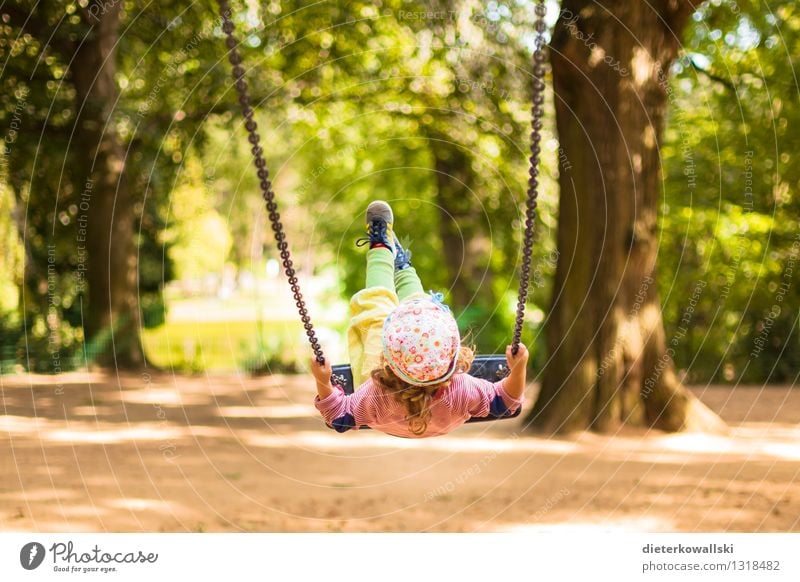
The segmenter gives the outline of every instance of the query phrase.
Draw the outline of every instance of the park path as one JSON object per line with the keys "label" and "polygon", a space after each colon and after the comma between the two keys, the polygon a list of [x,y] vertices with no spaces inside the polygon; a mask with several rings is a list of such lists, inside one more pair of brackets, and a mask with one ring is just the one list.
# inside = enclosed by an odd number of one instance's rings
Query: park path
{"label": "park path", "polygon": [[611,437],[582,433],[566,438],[538,438],[522,434],[517,420],[467,426],[446,437],[421,440],[396,439],[371,431],[337,434],[325,428],[312,406],[312,385],[307,377],[265,377],[74,374],[59,376],[0,376],[0,530],[73,531],[486,531],[586,529],[652,531],[800,531],[800,389],[711,387],[693,390],[713,409],[719,411],[731,426],[730,436],[622,432]]}

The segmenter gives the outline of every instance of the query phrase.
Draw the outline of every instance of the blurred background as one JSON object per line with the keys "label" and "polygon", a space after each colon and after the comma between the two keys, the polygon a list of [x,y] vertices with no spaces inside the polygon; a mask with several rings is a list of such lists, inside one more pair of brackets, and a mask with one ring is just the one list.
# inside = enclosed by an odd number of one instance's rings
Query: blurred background
{"label": "blurred background", "polygon": [[[101,2],[4,3],[2,7],[0,122],[4,138],[0,185],[0,363],[2,373],[69,371],[95,365],[152,366],[189,373],[208,371],[299,371],[306,353],[266,218],[231,82],[215,3],[167,1],[148,11],[127,0]],[[428,287],[443,290],[480,350],[494,352],[507,342],[513,317],[521,229],[519,209],[527,179],[530,67],[534,16],[530,4],[517,2],[418,3],[392,1],[343,3],[233,2],[260,130],[283,216],[313,316],[335,360],[346,358],[337,341],[346,326],[346,301],[363,281],[363,254],[353,246],[367,202],[378,197],[394,203],[399,231],[411,244],[415,263]],[[677,333],[688,295],[701,278],[706,285],[673,361],[689,382],[788,382],[800,368],[800,341],[796,332],[798,284],[786,285],[782,312],[770,314],[797,252],[799,164],[797,60],[800,49],[800,19],[796,2],[703,1],[685,24],[684,45],[669,69],[669,111],[662,145],[663,177],[658,186],[657,271],[667,337]],[[541,197],[526,336],[534,339],[537,367],[546,361],[543,334],[559,252],[556,246],[559,160],[569,165],[559,145],[548,78]],[[767,324],[771,329],[759,357],[741,365]],[[570,3],[547,2],[549,27]],[[450,49],[456,29],[469,54]]]}

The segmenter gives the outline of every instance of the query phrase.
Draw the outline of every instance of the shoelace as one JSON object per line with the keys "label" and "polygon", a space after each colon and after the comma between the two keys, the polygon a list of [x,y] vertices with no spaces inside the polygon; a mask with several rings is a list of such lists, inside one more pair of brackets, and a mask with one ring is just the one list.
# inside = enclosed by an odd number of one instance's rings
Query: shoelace
{"label": "shoelace", "polygon": [[[385,223],[376,220],[371,223],[369,227],[369,236],[361,238],[356,240],[356,246],[361,247],[371,243],[373,239],[379,236],[383,239],[387,238],[386,235],[387,229]],[[383,243],[383,240],[379,241]]]}

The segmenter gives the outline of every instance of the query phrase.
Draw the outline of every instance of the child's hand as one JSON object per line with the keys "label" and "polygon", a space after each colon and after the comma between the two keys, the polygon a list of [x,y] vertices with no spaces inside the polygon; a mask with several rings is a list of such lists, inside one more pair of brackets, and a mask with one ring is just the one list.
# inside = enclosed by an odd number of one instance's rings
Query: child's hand
{"label": "child's hand", "polygon": [[508,365],[511,372],[517,371],[524,372],[528,361],[529,355],[527,348],[524,344],[519,344],[519,349],[515,357],[512,353],[512,346],[508,345],[505,353]]}
{"label": "child's hand", "polygon": [[327,357],[322,364],[318,363],[315,357],[311,357],[310,364],[311,371],[318,385],[329,385],[332,372],[332,367],[329,360]]}

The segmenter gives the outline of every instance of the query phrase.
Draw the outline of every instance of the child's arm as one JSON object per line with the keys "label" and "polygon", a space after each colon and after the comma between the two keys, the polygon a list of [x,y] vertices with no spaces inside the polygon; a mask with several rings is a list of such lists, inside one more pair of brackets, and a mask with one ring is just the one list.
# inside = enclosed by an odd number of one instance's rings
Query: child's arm
{"label": "child's arm", "polygon": [[464,374],[454,393],[455,408],[459,409],[463,406],[467,414],[471,416],[500,418],[511,414],[520,407],[524,399],[524,392],[526,380],[526,367],[528,359],[528,352],[525,346],[520,343],[520,348],[516,356],[511,355],[511,346],[507,347],[506,354],[507,362],[510,371],[508,376],[495,383]]}
{"label": "child's arm", "polygon": [[317,362],[315,358],[312,358],[310,364],[311,370],[316,382],[316,388],[320,400],[323,400],[331,394],[334,389],[331,382],[332,367],[327,358],[322,364]]}
{"label": "child's arm", "polygon": [[506,355],[507,361],[510,371],[504,387],[505,391],[511,398],[520,399],[524,392],[526,381],[526,371],[529,354],[525,345],[520,344],[516,357],[512,353],[512,345],[507,346]]}
{"label": "child's arm", "polygon": [[315,406],[319,411],[327,424],[338,432],[343,432],[356,428],[363,424],[371,424],[374,420],[374,407],[369,396],[369,390],[361,388],[355,393],[346,396],[342,390],[335,387],[331,384],[331,366],[327,361],[321,364],[312,359],[310,365],[312,373],[315,379],[318,396],[315,400]]}

